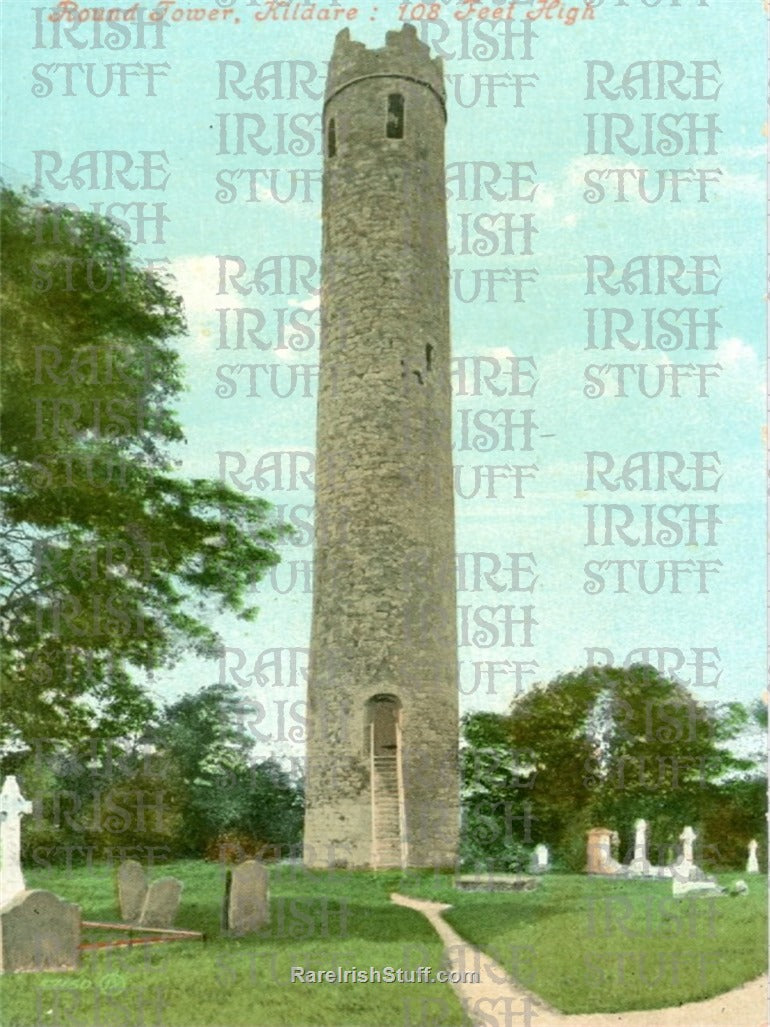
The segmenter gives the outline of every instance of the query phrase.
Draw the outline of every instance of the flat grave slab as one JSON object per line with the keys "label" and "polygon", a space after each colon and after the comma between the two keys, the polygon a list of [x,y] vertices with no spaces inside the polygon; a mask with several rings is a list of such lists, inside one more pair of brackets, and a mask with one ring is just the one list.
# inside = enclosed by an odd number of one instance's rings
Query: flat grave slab
{"label": "flat grave slab", "polygon": [[538,878],[530,875],[518,874],[491,873],[489,874],[459,875],[455,879],[455,887],[466,891],[531,891],[536,889],[540,882]]}

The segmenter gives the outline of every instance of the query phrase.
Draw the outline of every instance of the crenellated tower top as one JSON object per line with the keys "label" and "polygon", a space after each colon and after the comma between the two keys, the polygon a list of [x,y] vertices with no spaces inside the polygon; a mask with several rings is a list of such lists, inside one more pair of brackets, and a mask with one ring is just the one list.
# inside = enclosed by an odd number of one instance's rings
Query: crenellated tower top
{"label": "crenellated tower top", "polygon": [[354,84],[368,79],[381,78],[403,79],[426,86],[434,93],[446,113],[443,63],[441,57],[431,57],[429,47],[418,39],[416,29],[410,24],[404,24],[400,31],[387,31],[386,36],[386,46],[378,49],[368,49],[365,44],[351,39],[349,28],[342,29],[337,35],[326,81],[325,105],[343,90]]}

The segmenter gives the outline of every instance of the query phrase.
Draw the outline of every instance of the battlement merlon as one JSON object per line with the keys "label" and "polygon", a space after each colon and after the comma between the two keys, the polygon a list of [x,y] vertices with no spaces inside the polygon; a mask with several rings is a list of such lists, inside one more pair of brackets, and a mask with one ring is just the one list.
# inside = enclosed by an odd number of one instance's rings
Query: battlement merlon
{"label": "battlement merlon", "polygon": [[351,39],[349,28],[343,29],[337,34],[327,76],[325,96],[325,105],[342,90],[360,80],[373,77],[387,77],[402,78],[422,84],[433,91],[445,110],[445,98],[443,62],[440,57],[431,57],[428,45],[420,41],[413,25],[404,23],[400,31],[387,31],[386,36],[386,46],[379,49],[368,49],[365,44]]}

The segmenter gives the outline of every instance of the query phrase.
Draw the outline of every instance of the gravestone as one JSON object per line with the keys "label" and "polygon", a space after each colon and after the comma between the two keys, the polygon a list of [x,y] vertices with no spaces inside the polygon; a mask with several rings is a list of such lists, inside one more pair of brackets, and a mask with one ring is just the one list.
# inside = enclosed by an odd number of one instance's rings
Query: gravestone
{"label": "gravestone", "polygon": [[21,868],[20,855],[21,848],[20,821],[22,814],[32,813],[32,803],[22,797],[15,775],[10,775],[5,778],[0,795],[0,909],[18,894],[25,890],[25,884]]}
{"label": "gravestone", "polygon": [[598,827],[588,831],[587,844],[587,863],[586,872],[594,874],[613,875],[623,872],[624,868],[613,857],[611,853],[613,833],[607,828]]}
{"label": "gravestone", "polygon": [[161,928],[166,927],[172,927],[178,910],[182,888],[182,882],[169,876],[153,882],[149,885],[140,916],[139,921],[140,926]]}
{"label": "gravestone", "polygon": [[653,876],[656,872],[650,863],[647,857],[647,822],[643,819],[638,819],[635,823],[634,857],[628,867],[628,875],[632,877],[641,876]]}
{"label": "gravestone", "polygon": [[686,826],[679,837],[682,844],[682,853],[671,869],[671,876],[673,877],[672,890],[674,896],[692,895],[722,895],[727,893],[725,889],[721,888],[713,877],[707,874],[694,863],[694,845],[697,835],[691,826]]}
{"label": "gravestone", "polygon": [[133,860],[127,860],[120,864],[117,875],[118,893],[121,921],[125,923],[131,923],[138,922],[143,909],[148,890],[147,878],[144,870],[138,862]]}
{"label": "gravestone", "polygon": [[0,912],[0,971],[9,972],[54,970],[69,970],[78,968],[81,924],[81,911],[78,905],[66,902],[49,892],[42,890],[24,890],[16,895]]}
{"label": "gravestone", "polygon": [[550,869],[549,854],[548,847],[544,844],[539,844],[535,846],[531,865],[530,872],[535,873],[545,873]]}
{"label": "gravestone", "polygon": [[671,869],[671,876],[680,882],[709,882],[713,883],[714,879],[702,871],[694,862],[694,845],[697,835],[690,826],[686,826],[679,837],[682,844],[682,853]]}
{"label": "gravestone", "polygon": [[251,859],[227,871],[228,876],[225,893],[224,928],[232,934],[239,936],[258,930],[269,921],[268,869],[263,864]]}
{"label": "gravestone", "polygon": [[683,845],[682,858],[683,864],[694,864],[694,842],[697,836],[692,827],[686,826],[680,836]]}
{"label": "gravestone", "polygon": [[757,855],[758,843],[756,840],[751,840],[748,845],[748,857],[746,869],[746,873],[759,873],[759,867]]}

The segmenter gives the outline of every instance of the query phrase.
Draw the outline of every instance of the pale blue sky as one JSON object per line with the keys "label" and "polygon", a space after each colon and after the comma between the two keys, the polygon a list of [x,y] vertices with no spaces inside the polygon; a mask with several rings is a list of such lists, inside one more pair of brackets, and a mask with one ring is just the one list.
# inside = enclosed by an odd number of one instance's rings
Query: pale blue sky
{"label": "pale blue sky", "polygon": [[[612,649],[617,657],[641,647],[718,650],[719,686],[693,689],[703,700],[752,699],[762,692],[764,676],[763,436],[764,364],[764,58],[762,6],[754,0],[683,0],[680,7],[605,0],[591,22],[536,22],[530,60],[523,59],[521,37],[510,38],[512,59],[506,59],[503,25],[490,29],[479,59],[463,54],[485,40],[466,36],[454,1],[445,3],[445,70],[450,79],[447,161],[533,162],[538,189],[532,202],[450,198],[450,242],[459,246],[462,215],[533,214],[533,255],[454,256],[452,270],[536,267],[540,275],[517,304],[510,285],[501,287],[497,303],[453,301],[452,330],[455,357],[490,357],[505,369],[511,356],[534,358],[539,379],[533,396],[457,396],[456,421],[479,410],[534,408],[538,427],[532,452],[456,452],[461,486],[467,491],[476,465],[537,464],[538,472],[517,499],[513,481],[498,481],[495,498],[456,499],[458,552],[534,553],[539,577],[532,593],[460,592],[459,605],[534,605],[533,646],[465,645],[459,651],[463,708],[506,708],[513,694],[517,660],[525,683],[584,665],[587,645]],[[216,173],[224,169],[280,168],[284,188],[288,169],[321,170],[317,138],[307,153],[218,155],[220,114],[252,113],[265,121],[258,142],[280,150],[279,128],[317,126],[321,103],[308,95],[218,99],[218,61],[242,61],[246,86],[267,61],[305,61],[317,93],[339,24],[255,22],[252,14],[265,8],[238,0],[225,24],[171,23],[159,47],[109,49],[103,29],[96,47],[76,48],[77,40],[95,40],[85,25],[59,48],[52,48],[51,27],[30,0],[6,0],[3,10],[5,54],[3,176],[14,186],[33,182],[36,149],[60,152],[64,168],[85,150],[165,151],[170,175],[165,191],[42,186],[48,198],[78,203],[168,203],[163,242],[136,247],[142,257],[168,257],[187,305],[191,333],[181,344],[190,386],[180,408],[189,443],[181,453],[185,472],[217,476],[221,451],[243,452],[248,468],[269,451],[313,451],[315,396],[244,395],[217,396],[217,366],[241,363],[273,364],[283,389],[293,366],[318,363],[317,338],[308,350],[218,350],[220,306],[260,307],[267,321],[259,338],[276,340],[274,307],[314,322],[314,298],[306,288],[288,296],[217,296],[217,254],[240,255],[249,266],[273,254],[320,255],[320,189],[313,184],[311,202],[279,204],[262,185],[256,202],[218,203]],[[720,307],[713,349],[587,351],[585,307]],[[684,544],[672,547],[586,546],[586,503],[628,503],[638,516],[644,504],[719,504],[716,546]],[[585,254],[608,254],[619,264],[638,254],[718,255],[723,279],[717,296],[586,296]],[[586,114],[611,111],[629,114],[718,115],[717,154],[587,156]],[[718,452],[723,476],[717,492],[586,492],[586,451],[609,451],[617,461],[641,451]],[[586,61],[609,60],[618,71],[633,61],[692,61],[719,61],[719,99],[587,100]],[[589,168],[719,168],[722,174],[703,204],[694,202],[695,186],[683,186],[682,203],[586,203],[584,175]],[[586,560],[721,560],[706,594],[697,594],[689,577],[680,594],[586,594]],[[265,649],[307,647],[311,596],[298,588],[283,596],[267,585],[260,590],[261,615],[254,626],[220,623],[227,645],[245,650],[247,674]],[[721,364],[721,373],[698,398],[693,378],[683,381],[681,398],[584,396],[586,364],[643,363],[657,376],[660,365]],[[129,79],[128,95],[92,96],[84,86],[85,70],[72,70],[75,96],[62,95],[63,69],[34,67],[68,62],[91,64],[94,88],[102,88],[108,62],[169,63],[157,71],[155,96],[146,96],[146,76]],[[243,695],[265,706],[273,738],[265,747],[297,754],[301,742],[282,742],[278,720],[305,697],[302,684],[269,685],[251,679]],[[360,16],[349,24],[354,38],[380,47],[387,29],[399,26],[397,3],[359,4]],[[217,679],[217,665],[190,661],[153,684],[167,698]],[[313,493],[301,488],[261,493],[306,522]],[[495,690],[474,687],[475,663],[508,660],[498,665]],[[485,78],[479,103],[464,110],[478,77],[496,75],[493,107]],[[513,75],[537,78],[516,107]],[[312,547],[288,546],[285,560],[310,561]],[[520,3],[510,31],[521,32],[526,6]],[[427,41],[438,42],[442,29],[423,26]]]}

